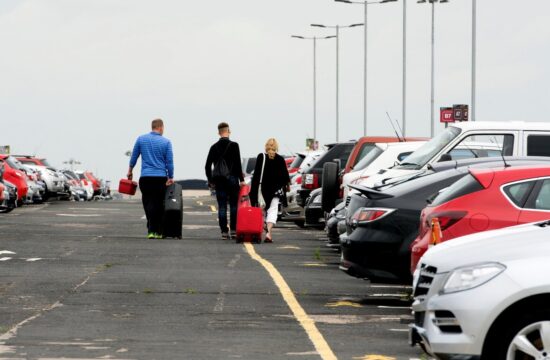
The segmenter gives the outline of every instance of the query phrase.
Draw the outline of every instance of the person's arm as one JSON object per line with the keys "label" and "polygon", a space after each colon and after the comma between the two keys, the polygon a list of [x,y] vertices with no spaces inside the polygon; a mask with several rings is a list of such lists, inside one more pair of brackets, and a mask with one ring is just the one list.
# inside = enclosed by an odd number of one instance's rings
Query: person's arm
{"label": "person's arm", "polygon": [[284,158],[281,157],[280,165],[281,167],[281,173],[282,187],[288,192],[290,188],[290,176],[288,172],[288,168],[284,159]]}
{"label": "person's arm", "polygon": [[174,164],[173,151],[172,144],[169,140],[167,144],[166,155],[166,162],[168,178],[167,185],[168,186],[174,183]]}
{"label": "person's arm", "polygon": [[242,162],[240,150],[238,143],[234,143],[236,148],[235,153],[236,153],[234,161],[236,161],[235,165],[234,163],[235,169],[235,170],[239,175],[240,182],[243,183],[244,181],[244,176],[242,166]]}
{"label": "person's arm", "polygon": [[212,146],[209,150],[205,166],[205,171],[208,183],[210,184],[208,185],[212,185],[212,165],[214,160],[213,155],[213,150],[214,146]]}
{"label": "person's arm", "polygon": [[141,145],[140,138],[138,138],[135,143],[130,160],[128,172],[127,177],[130,180],[134,179],[133,178],[133,169],[135,168],[138,159],[141,154]]}
{"label": "person's arm", "polygon": [[251,202],[252,206],[257,206],[258,204],[258,194],[260,182],[261,173],[262,171],[263,155],[259,154],[256,161],[254,173],[252,178],[250,194],[249,195]]}

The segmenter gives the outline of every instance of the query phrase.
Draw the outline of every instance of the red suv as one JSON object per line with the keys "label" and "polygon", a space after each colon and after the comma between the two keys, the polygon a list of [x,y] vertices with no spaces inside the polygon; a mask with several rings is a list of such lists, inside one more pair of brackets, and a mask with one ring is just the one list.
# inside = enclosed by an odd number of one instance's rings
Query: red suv
{"label": "red suv", "polygon": [[429,206],[422,210],[419,235],[411,247],[411,268],[413,273],[420,259],[430,246],[462,236],[483,231],[497,229],[514,225],[550,219],[550,167],[538,165],[525,167],[509,167],[502,169],[471,169],[470,173],[439,194]]}
{"label": "red suv", "polygon": [[0,155],[0,160],[4,161],[4,166],[5,170],[4,175],[4,179],[8,181],[17,187],[18,192],[18,196],[17,200],[18,204],[22,204],[24,198],[26,198],[28,190],[27,180],[27,176],[24,172],[17,169],[17,166],[14,162],[11,156],[7,155]]}

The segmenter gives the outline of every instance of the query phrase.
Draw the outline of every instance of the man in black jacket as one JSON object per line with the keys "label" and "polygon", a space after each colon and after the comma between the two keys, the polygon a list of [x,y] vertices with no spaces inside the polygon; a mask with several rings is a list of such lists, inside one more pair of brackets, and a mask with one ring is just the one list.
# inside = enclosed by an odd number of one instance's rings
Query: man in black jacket
{"label": "man in black jacket", "polygon": [[[220,137],[219,141],[211,146],[207,159],[205,167],[206,174],[210,187],[215,189],[218,205],[218,209],[219,224],[222,234],[222,239],[226,240],[229,239],[229,229],[231,232],[231,237],[236,237],[237,212],[240,184],[244,184],[244,178],[242,168],[240,151],[238,143],[232,142],[229,138],[231,132],[228,124],[223,122],[218,125],[218,130]],[[228,202],[230,209],[230,225],[228,229],[227,210]]]}

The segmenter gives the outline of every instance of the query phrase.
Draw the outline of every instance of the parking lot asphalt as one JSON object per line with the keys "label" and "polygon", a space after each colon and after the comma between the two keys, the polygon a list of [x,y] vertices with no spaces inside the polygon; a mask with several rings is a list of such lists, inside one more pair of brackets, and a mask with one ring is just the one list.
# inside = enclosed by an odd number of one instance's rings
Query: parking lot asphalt
{"label": "parking lot asphalt", "polygon": [[407,322],[411,318],[406,288],[391,286],[370,286],[368,282],[350,277],[338,270],[339,254],[325,247],[323,233],[282,224],[275,230],[274,243],[246,246],[220,240],[213,198],[206,196],[189,196],[185,198],[183,240],[146,240],[143,212],[139,200],[85,203],[58,202],[19,209],[10,214],[0,215],[0,359],[339,359],[360,360],[421,359],[420,351],[407,346]]}

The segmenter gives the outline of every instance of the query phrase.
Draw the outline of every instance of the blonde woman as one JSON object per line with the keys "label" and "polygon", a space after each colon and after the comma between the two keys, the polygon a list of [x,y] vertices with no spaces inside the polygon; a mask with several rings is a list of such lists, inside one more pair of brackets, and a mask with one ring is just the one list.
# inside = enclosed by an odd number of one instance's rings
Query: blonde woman
{"label": "blonde woman", "polygon": [[278,210],[280,202],[285,199],[285,191],[287,191],[290,183],[290,179],[285,160],[282,156],[278,155],[278,142],[273,137],[265,143],[265,152],[258,155],[252,182],[250,197],[253,206],[259,206],[259,190],[261,187],[261,195],[265,203],[267,230],[265,242],[272,243],[272,230],[277,221],[278,215]]}

